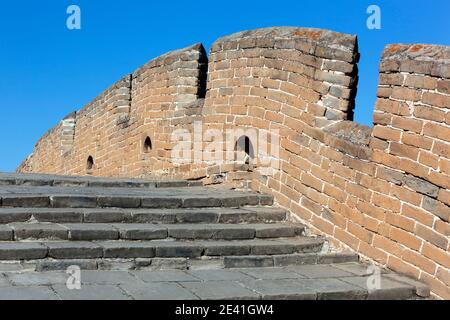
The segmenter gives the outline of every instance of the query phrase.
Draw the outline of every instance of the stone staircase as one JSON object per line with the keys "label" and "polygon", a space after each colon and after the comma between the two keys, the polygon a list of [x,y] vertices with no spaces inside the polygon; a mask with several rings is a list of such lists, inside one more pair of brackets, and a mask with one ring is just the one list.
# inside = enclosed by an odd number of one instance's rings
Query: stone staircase
{"label": "stone staircase", "polygon": [[[333,253],[326,249],[325,240],[319,237],[307,236],[305,225],[289,222],[287,211],[273,207],[273,198],[268,195],[215,187],[203,187],[199,182],[110,179],[40,175],[0,174],[0,265],[19,264],[30,270],[38,272],[64,270],[71,265],[77,265],[84,270],[203,270],[257,268],[282,268],[316,264],[333,265],[358,262],[358,256],[352,253]],[[423,286],[413,281],[403,277],[407,282],[423,292]]]}

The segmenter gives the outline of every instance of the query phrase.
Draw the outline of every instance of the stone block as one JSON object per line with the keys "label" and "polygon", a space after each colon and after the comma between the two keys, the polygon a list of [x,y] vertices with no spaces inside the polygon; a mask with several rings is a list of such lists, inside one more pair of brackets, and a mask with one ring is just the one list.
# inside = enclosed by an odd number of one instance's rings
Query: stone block
{"label": "stone block", "polygon": [[83,212],[83,221],[86,223],[105,223],[126,222],[131,221],[132,217],[131,213],[120,209],[84,209]]}
{"label": "stone block", "polygon": [[83,220],[83,216],[82,212],[75,209],[56,209],[48,208],[50,209],[33,210],[31,211],[34,218],[40,222],[66,223],[81,223]]}
{"label": "stone block", "polygon": [[99,206],[102,207],[106,207],[127,208],[136,208],[140,207],[141,203],[141,199],[138,197],[131,197],[111,196],[99,196],[97,201]]}
{"label": "stone block", "polygon": [[14,222],[23,222],[27,221],[31,218],[32,214],[32,213],[29,209],[25,208],[0,208],[0,223],[2,224],[6,224]]}
{"label": "stone block", "polygon": [[57,259],[86,259],[101,258],[103,255],[103,251],[102,247],[96,244],[89,242],[82,242],[78,241],[76,242],[49,242],[44,244],[49,248],[48,255],[49,257]]}
{"label": "stone block", "polygon": [[97,198],[92,196],[61,196],[57,195],[59,196],[51,196],[50,198],[51,206],[54,208],[93,208],[97,207]]}
{"label": "stone block", "polygon": [[44,259],[46,260],[37,260],[35,266],[35,271],[38,272],[59,271],[57,270],[65,271],[72,266],[78,266],[82,270],[96,270],[98,267],[97,260],[93,259],[72,259],[56,260],[52,259],[50,260]]}
{"label": "stone block", "polygon": [[4,225],[0,225],[0,241],[9,241],[13,240],[13,230],[8,226]]}
{"label": "stone block", "polygon": [[225,268],[242,268],[263,267],[274,267],[274,262],[272,256],[236,256],[234,257],[224,257],[224,264]]}
{"label": "stone block", "polygon": [[69,239],[78,241],[87,240],[87,241],[92,240],[115,240],[119,238],[119,234],[118,230],[111,225],[99,224],[93,224],[86,223],[82,224],[67,224],[63,225],[69,230]]}
{"label": "stone block", "polygon": [[134,223],[161,223],[172,224],[177,222],[177,212],[172,212],[168,210],[159,210],[153,211],[156,209],[143,209],[141,210],[135,210],[131,211],[131,221]]}
{"label": "stone block", "polygon": [[164,198],[149,197],[149,198],[144,197],[141,201],[141,207],[146,208],[178,208],[182,206],[182,200],[179,198],[172,198],[168,197]]}
{"label": "stone block", "polygon": [[0,243],[0,260],[26,260],[41,259],[46,257],[48,251],[47,247],[41,244],[28,242],[24,243],[14,242]]}
{"label": "stone block", "polygon": [[232,243],[224,241],[215,241],[213,242],[204,243],[205,251],[205,256],[239,256],[246,255],[250,254],[251,250],[250,245],[244,242],[232,242]]}
{"label": "stone block", "polygon": [[187,198],[183,199],[183,204],[181,205],[185,208],[193,208],[212,207],[221,207],[222,205],[221,199],[217,198],[205,197],[194,197],[192,198]]}
{"label": "stone block", "polygon": [[197,257],[201,257],[204,250],[203,246],[197,244],[182,242],[181,240],[176,242],[155,242],[156,252],[156,257],[187,257],[192,258]]}
{"label": "stone block", "polygon": [[103,248],[103,254],[104,258],[151,258],[155,256],[155,245],[150,242],[146,242],[142,243],[140,242],[122,241],[118,242],[110,241],[108,242],[101,242],[97,243]]}
{"label": "stone block", "polygon": [[14,229],[14,237],[16,240],[33,239],[43,239],[64,240],[68,239],[68,232],[67,228],[57,224],[37,223],[38,224],[15,223],[10,226]]}
{"label": "stone block", "polygon": [[130,240],[147,240],[162,239],[167,238],[168,234],[167,227],[162,225],[138,224],[114,224],[113,226],[119,230],[119,234],[121,239]]}
{"label": "stone block", "polygon": [[275,255],[273,256],[274,262],[274,266],[277,267],[285,266],[298,265],[312,265],[317,264],[318,256],[316,253],[308,253],[304,254],[293,254],[279,255]]}
{"label": "stone block", "polygon": [[20,207],[37,208],[48,207],[50,202],[49,201],[49,197],[47,196],[39,196],[19,195],[15,195],[13,196],[2,196],[2,206],[5,207]]}

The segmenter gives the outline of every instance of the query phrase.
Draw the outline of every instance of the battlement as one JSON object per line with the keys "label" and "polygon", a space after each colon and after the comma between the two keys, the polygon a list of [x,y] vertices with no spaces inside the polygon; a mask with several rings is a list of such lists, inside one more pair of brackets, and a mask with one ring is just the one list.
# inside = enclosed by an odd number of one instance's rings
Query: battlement
{"label": "battlement", "polygon": [[[373,129],[352,122],[358,79],[358,37],[324,30],[282,27],[244,31],[218,39],[211,47],[209,60],[201,43],[155,59],[109,88],[86,107],[65,119],[38,142],[33,154],[18,168],[18,172],[26,172],[123,177],[147,177],[201,180],[205,183],[222,183],[272,194],[276,203],[306,224],[317,234],[325,235],[335,247],[349,248],[370,260],[427,282],[435,295],[449,299],[450,146],[450,48],[445,46],[395,44],[387,46],[381,59],[378,96],[375,108]],[[219,132],[235,129],[277,132],[279,151],[269,162],[256,159],[251,163],[235,163],[213,164],[207,161],[192,161],[181,164],[172,155],[177,142],[171,138],[177,130],[193,132],[199,122],[201,130],[214,129]],[[198,144],[203,154],[213,153],[208,148],[208,141],[189,141]],[[247,137],[246,150],[258,144],[255,139]]]}

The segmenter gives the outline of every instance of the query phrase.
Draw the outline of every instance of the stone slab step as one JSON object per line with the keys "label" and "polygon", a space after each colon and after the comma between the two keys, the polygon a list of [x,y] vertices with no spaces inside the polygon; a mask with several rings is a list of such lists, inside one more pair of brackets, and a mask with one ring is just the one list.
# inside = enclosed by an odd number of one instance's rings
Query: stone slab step
{"label": "stone slab step", "polygon": [[[305,265],[337,264],[348,263],[357,263],[359,259],[358,255],[349,253],[330,254],[319,252],[298,253],[274,255],[250,256],[211,256],[189,257],[156,257],[146,258],[142,257],[132,258],[109,258],[97,257],[102,255],[102,254],[96,243],[87,242],[76,246],[59,243],[52,247],[58,258],[47,258],[32,260],[25,260],[21,262],[7,261],[0,262],[0,271],[4,268],[7,270],[31,270],[42,271],[65,270],[70,266],[76,265],[85,270],[186,270],[207,270],[249,268],[282,267]],[[361,275],[365,275],[366,269],[356,269],[361,271]],[[75,257],[86,257],[84,258],[73,258]],[[83,250],[81,246],[85,247]]]}
{"label": "stone slab step", "polygon": [[280,267],[300,265],[307,265],[339,263],[355,262],[359,262],[359,255],[352,253],[345,252],[341,253],[314,253],[292,254],[277,255],[241,256],[228,256],[224,257],[224,268],[244,268],[267,267]]}
{"label": "stone slab step", "polygon": [[0,242],[0,260],[32,260],[48,258],[59,259],[125,258],[199,258],[205,256],[212,257],[238,255],[268,255],[302,253],[319,252],[323,245],[323,240],[318,238],[297,237],[290,239],[264,240],[263,239],[251,240],[229,241],[208,240],[200,241],[146,241],[142,242],[136,241],[104,241],[88,242],[82,241],[66,242]]}
{"label": "stone slab step", "polygon": [[64,224],[48,223],[12,223],[8,225],[0,225],[0,240],[4,241],[35,240],[62,240],[81,241],[104,240],[146,240],[169,239],[192,240],[210,239],[215,240],[245,240],[259,238],[289,238],[304,235],[305,231],[305,226],[301,224],[286,223],[268,224],[177,224],[121,223],[114,224],[98,223],[68,223]]}
{"label": "stone slab step", "polygon": [[364,269],[364,265],[350,264],[334,265],[320,265],[322,277],[318,278],[316,273],[311,274],[311,266],[300,266],[296,268],[247,268],[231,270],[167,270],[163,271],[141,270],[116,271],[94,270],[81,270],[81,290],[68,290],[66,283],[70,276],[64,271],[40,272],[0,272],[0,300],[18,299],[23,300],[72,300],[76,299],[113,300],[143,299],[148,300],[180,299],[187,300],[234,300],[238,299],[255,300],[284,300],[288,299],[303,300],[354,299],[416,299],[429,296],[429,288],[405,276],[389,272],[381,274],[379,288],[369,289],[367,276],[352,272],[358,265]]}
{"label": "stone slab step", "polygon": [[109,178],[83,177],[43,174],[22,174],[0,173],[0,185],[33,186],[73,187],[98,187],[109,188],[113,187],[126,188],[173,188],[197,186],[202,186],[202,181],[175,180],[159,181],[145,179]]}
{"label": "stone slab step", "polygon": [[26,222],[30,220],[41,222],[68,223],[160,223],[168,224],[181,223],[273,223],[286,221],[287,217],[286,211],[282,209],[269,207],[251,207],[248,206],[239,208],[202,208],[154,209],[112,208],[0,208],[0,224],[6,224],[16,222]]}
{"label": "stone slab step", "polygon": [[[0,188],[1,203],[2,207],[23,207],[46,208],[92,208],[105,207],[128,208],[193,208],[216,207],[227,207],[256,206],[260,205],[264,206],[273,205],[273,196],[249,192],[240,192],[229,190],[225,192],[207,188],[198,188],[192,187],[193,191],[191,192],[186,191],[187,188],[180,188],[164,189],[161,193],[160,189],[154,189],[154,192],[146,192],[144,193],[140,190],[129,191],[122,187],[120,190],[114,189],[109,192],[105,192],[105,188],[101,189],[91,188],[67,190],[71,188],[52,188],[56,190],[49,190],[49,188],[32,187],[30,191],[29,188]],[[85,192],[90,189],[90,194]]]}

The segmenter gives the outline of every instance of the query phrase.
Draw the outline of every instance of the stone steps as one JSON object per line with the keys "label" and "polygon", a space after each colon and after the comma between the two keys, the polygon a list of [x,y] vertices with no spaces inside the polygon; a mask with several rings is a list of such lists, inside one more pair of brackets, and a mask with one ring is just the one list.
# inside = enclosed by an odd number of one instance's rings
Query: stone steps
{"label": "stone steps", "polygon": [[[45,190],[40,194],[28,194],[30,188],[22,189],[9,188],[9,194],[2,194],[0,201],[2,207],[65,208],[103,208],[107,207],[122,208],[165,208],[169,209],[180,208],[230,207],[269,205],[273,205],[273,197],[268,195],[252,193],[245,194],[230,190],[230,194],[212,193],[211,195],[199,194],[186,191],[178,194],[172,190],[164,192],[148,192],[144,193],[140,190],[139,194],[134,194],[123,193],[116,189],[116,193],[104,194],[97,193],[93,196],[96,188],[92,188],[91,195],[84,192],[73,192],[72,194],[56,193],[52,193],[51,190]],[[17,193],[22,190],[26,192],[20,194]],[[63,190],[62,191],[68,192],[71,190]]]}
{"label": "stone steps", "polygon": [[228,256],[224,257],[224,268],[235,268],[280,267],[302,265],[331,264],[335,264],[351,262],[358,262],[360,257],[356,254],[348,252],[338,253],[332,253],[313,252],[309,253],[296,253],[280,255],[281,254],[271,255],[259,255],[237,256]]}
{"label": "stone steps", "polygon": [[0,225],[0,241],[39,240],[59,240],[82,241],[105,240],[149,240],[166,239],[189,240],[245,240],[258,238],[262,239],[273,238],[289,238],[299,236],[305,234],[305,227],[300,224],[274,224],[176,224],[122,223],[113,224],[101,223],[67,223],[63,224],[49,223],[13,223],[6,225]]}
{"label": "stone steps", "polygon": [[[35,175],[10,175],[0,174],[0,269],[10,270],[18,266],[28,272],[37,272],[40,277],[43,271],[65,270],[71,266],[77,265],[83,270],[96,270],[100,272],[111,270],[134,270],[151,271],[176,269],[231,272],[245,268],[267,269],[306,266],[316,267],[358,262],[358,255],[347,252],[329,252],[324,238],[308,236],[304,224],[290,222],[286,210],[273,207],[273,196],[254,192],[212,187],[201,187],[196,183],[181,181],[164,182],[140,180],[85,178]],[[342,297],[348,296],[347,288],[352,285],[339,282],[339,286],[343,288]],[[328,291],[328,280],[323,279],[320,290]],[[338,284],[334,279],[331,287]]]}
{"label": "stone steps", "polygon": [[65,270],[69,267],[75,265],[79,266],[83,270],[102,270],[106,271],[129,270],[150,270],[154,271],[167,270],[232,270],[242,268],[259,268],[284,267],[306,265],[338,264],[352,262],[358,263],[358,255],[349,253],[336,255],[318,252],[311,252],[307,253],[297,253],[286,255],[270,255],[228,256],[173,257],[133,258],[106,258],[102,257],[94,258],[61,258],[57,259],[49,257],[38,259],[16,261],[12,260],[6,260],[0,265],[0,269],[6,266],[10,268],[37,271],[46,271]]}
{"label": "stone steps", "polygon": [[217,240],[173,241],[163,241],[159,240],[147,241],[49,241],[6,241],[0,242],[0,260],[8,261],[15,260],[32,260],[49,258],[60,259],[126,258],[193,258],[227,256],[269,255],[319,252],[323,245],[323,240],[319,238],[298,237],[289,239],[270,239],[234,240],[223,241]]}
{"label": "stone steps", "polygon": [[26,222],[31,220],[37,222],[70,223],[150,223],[154,224],[159,223],[169,224],[182,223],[274,223],[286,221],[287,217],[286,211],[282,209],[269,207],[251,207],[247,206],[239,208],[202,208],[154,209],[110,208],[97,208],[93,209],[85,208],[0,208],[0,224],[6,224],[16,222]]}
{"label": "stone steps", "polygon": [[0,173],[0,185],[33,186],[42,186],[65,187],[82,187],[121,188],[161,188],[202,186],[202,181],[173,180],[171,181],[158,181],[143,179],[121,179],[107,178],[85,177],[75,177],[45,174],[16,174]]}

